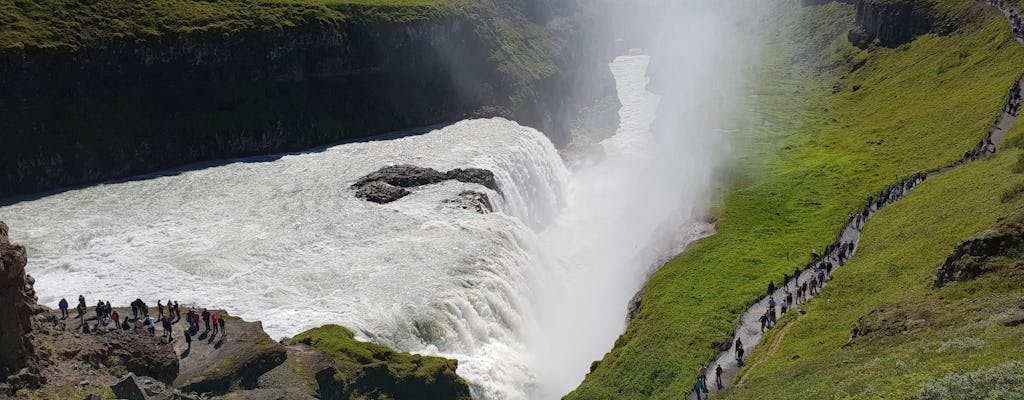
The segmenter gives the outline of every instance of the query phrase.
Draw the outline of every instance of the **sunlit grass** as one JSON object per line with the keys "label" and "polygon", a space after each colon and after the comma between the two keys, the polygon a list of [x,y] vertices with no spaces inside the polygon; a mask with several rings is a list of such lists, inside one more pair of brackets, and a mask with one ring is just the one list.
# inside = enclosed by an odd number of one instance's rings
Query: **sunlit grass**
{"label": "sunlit grass", "polygon": [[[712,343],[727,341],[740,312],[764,293],[767,282],[808,263],[810,251],[830,244],[849,214],[855,212],[868,196],[916,172],[940,168],[958,159],[982,137],[1000,109],[1006,90],[1019,75],[1024,51],[1010,40],[1009,27],[993,14],[971,12],[972,2],[964,0],[940,10],[953,16],[971,16],[960,30],[947,36],[927,35],[897,49],[875,48],[864,51],[851,46],[844,40],[853,18],[853,6],[835,3],[824,7],[808,8],[780,22],[791,24],[790,39],[771,42],[764,53],[768,56],[758,82],[754,107],[765,123],[745,131],[737,146],[741,157],[731,190],[724,194],[717,235],[697,242],[653,276],[646,286],[641,311],[599,366],[570,398],[588,399],[675,398],[691,388],[698,366],[718,354]],[[833,336],[813,335],[808,340],[830,340]],[[942,247],[947,241],[934,238],[932,245]],[[903,238],[890,238],[896,246]]]}

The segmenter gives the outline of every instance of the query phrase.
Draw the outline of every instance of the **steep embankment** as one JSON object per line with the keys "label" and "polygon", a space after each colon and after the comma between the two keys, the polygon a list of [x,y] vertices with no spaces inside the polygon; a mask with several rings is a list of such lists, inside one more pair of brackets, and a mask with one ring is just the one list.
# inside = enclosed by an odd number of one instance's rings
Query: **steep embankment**
{"label": "steep embankment", "polygon": [[567,144],[579,111],[613,94],[615,85],[605,64],[612,58],[611,39],[600,29],[604,15],[599,3],[469,0],[382,1],[378,0],[234,1],[168,0],[149,2],[50,0],[39,2],[0,2],[0,119],[0,172],[0,197],[149,172],[194,161],[299,150],[326,143],[476,116],[505,116],[543,130],[558,144]]}
{"label": "steep embankment", "polygon": [[857,18],[854,5],[834,3],[814,7],[785,1],[771,18],[782,28],[769,37],[766,61],[755,89],[758,126],[744,130],[740,164],[732,173],[732,188],[723,195],[717,234],[695,244],[656,273],[646,286],[640,312],[604,359],[569,398],[668,398],[690,390],[698,367],[728,345],[732,327],[740,311],[762,294],[768,282],[808,263],[810,250],[828,245],[847,218],[869,195],[918,171],[934,169],[959,159],[982,138],[1001,106],[1006,90],[1018,76],[1024,53],[1012,40],[1008,28],[994,13],[986,14],[976,3],[966,1],[932,2],[927,19],[957,26],[894,48],[870,46],[862,51],[846,39]]}
{"label": "steep embankment", "polygon": [[[954,398],[1021,398],[1024,373],[1019,364],[1024,346],[1021,342],[1024,300],[1021,245],[1022,198],[998,195],[1015,192],[1022,178],[1014,171],[1022,150],[1005,145],[997,156],[932,179],[899,203],[880,212],[864,231],[858,256],[836,273],[826,292],[805,306],[807,314],[800,319],[784,318],[785,338],[780,329],[769,333],[767,339],[780,343],[773,349],[760,348],[752,353],[745,381],[727,396],[731,399],[882,398],[915,398],[920,400]],[[940,266],[968,271],[942,287],[933,289],[935,271]],[[1012,134],[1019,138],[1024,129],[1018,128]],[[960,239],[974,235],[958,245]]]}

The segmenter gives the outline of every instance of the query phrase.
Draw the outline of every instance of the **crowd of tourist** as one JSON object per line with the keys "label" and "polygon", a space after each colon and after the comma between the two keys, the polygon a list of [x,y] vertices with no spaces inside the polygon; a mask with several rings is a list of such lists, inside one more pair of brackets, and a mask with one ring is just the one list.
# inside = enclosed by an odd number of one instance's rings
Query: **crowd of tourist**
{"label": "crowd of tourist", "polygon": [[[188,326],[181,334],[190,350],[192,338],[198,334],[203,338],[209,333],[210,341],[219,334],[223,340],[226,334],[226,320],[215,312],[193,307],[183,311],[178,302],[169,300],[164,304],[161,299],[157,301],[155,319],[151,314],[151,308],[142,299],[136,299],[130,303],[132,315],[121,316],[108,302],[99,301],[94,309],[96,317],[86,320],[87,309],[85,297],[80,294],[76,310],[82,332],[87,334],[96,332],[144,330],[152,336],[156,336],[156,324],[159,323],[162,330],[161,337],[164,343],[170,344],[176,339],[173,326],[182,321],[182,313]],[[68,301],[62,298],[58,304],[62,320],[70,318]],[[200,334],[200,321],[203,322],[204,331]]]}

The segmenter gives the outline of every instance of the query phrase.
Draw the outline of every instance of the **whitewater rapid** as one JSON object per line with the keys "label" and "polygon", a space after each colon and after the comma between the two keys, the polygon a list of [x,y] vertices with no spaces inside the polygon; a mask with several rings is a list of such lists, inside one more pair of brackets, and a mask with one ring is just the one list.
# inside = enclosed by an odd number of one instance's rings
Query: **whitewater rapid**
{"label": "whitewater rapid", "polygon": [[[40,302],[54,307],[59,299],[85,295],[89,303],[101,299],[123,306],[138,296],[153,304],[159,299],[224,309],[245,319],[262,320],[271,337],[284,337],[330,322],[348,326],[365,338],[402,350],[459,359],[459,373],[470,382],[475,399],[558,398],[580,383],[590,364],[606,352],[623,329],[626,304],[652,269],[707,229],[692,221],[694,205],[651,201],[636,173],[652,166],[644,164],[658,143],[650,132],[659,98],[646,91],[647,56],[620,57],[612,65],[623,105],[619,133],[601,143],[602,154],[586,166],[570,172],[549,140],[540,132],[503,119],[462,121],[424,134],[351,143],[277,158],[235,160],[224,164],[72,190],[0,208],[0,218],[12,226],[12,240],[27,246]],[[496,173],[502,193],[471,184],[448,182],[414,189],[412,195],[384,206],[356,199],[348,187],[360,177],[385,165],[410,164],[442,170],[466,167],[486,168]],[[443,205],[464,190],[487,192],[498,211],[487,215]]]}

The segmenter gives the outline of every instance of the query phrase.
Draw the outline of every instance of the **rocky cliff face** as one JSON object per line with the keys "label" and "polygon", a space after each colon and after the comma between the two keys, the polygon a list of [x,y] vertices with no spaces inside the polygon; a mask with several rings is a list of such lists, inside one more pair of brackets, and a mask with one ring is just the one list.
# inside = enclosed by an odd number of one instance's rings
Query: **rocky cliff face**
{"label": "rocky cliff face", "polygon": [[849,38],[852,43],[860,47],[864,47],[876,40],[882,45],[888,47],[894,47],[912,40],[915,36],[929,32],[932,28],[933,22],[922,2],[910,0],[859,0],[856,4],[856,17],[857,27],[849,33]]}
{"label": "rocky cliff face", "polygon": [[[574,112],[603,96],[614,95],[614,82],[605,65],[612,57],[611,48],[594,36],[593,16],[581,16],[572,27],[553,29],[540,54],[530,54],[530,45],[520,48],[525,60],[544,60],[543,73],[532,73],[533,65],[517,65],[499,52],[504,45],[491,16],[455,15],[404,22],[335,22],[265,31],[226,35],[209,33],[167,35],[145,40],[112,40],[71,50],[60,48],[0,49],[0,141],[6,145],[0,156],[0,197],[129,176],[198,161],[284,152],[397,130],[473,117],[504,116],[547,132],[557,144],[566,144]],[[515,22],[524,20],[523,9],[505,8],[494,12],[516,14]]]}
{"label": "rocky cliff face", "polygon": [[10,244],[8,237],[8,226],[0,220],[0,350],[0,382],[28,365],[34,350],[27,336],[32,330],[31,320],[36,304],[36,297],[32,287],[34,280],[24,272],[27,260],[25,247]]}

